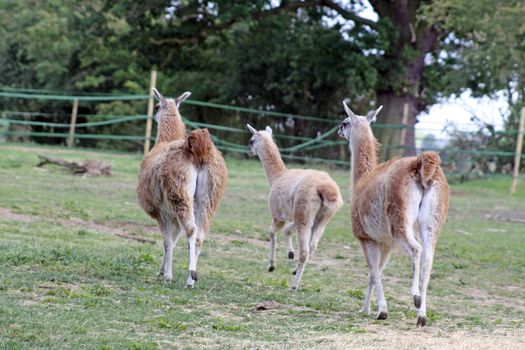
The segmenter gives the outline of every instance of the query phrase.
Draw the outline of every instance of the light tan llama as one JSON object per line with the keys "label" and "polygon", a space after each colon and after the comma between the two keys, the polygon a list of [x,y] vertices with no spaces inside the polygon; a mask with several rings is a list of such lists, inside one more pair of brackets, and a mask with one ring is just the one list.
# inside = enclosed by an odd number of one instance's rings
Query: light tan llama
{"label": "light tan llama", "polygon": [[[338,132],[340,136],[348,140],[351,154],[352,195],[351,216],[353,233],[360,241],[369,269],[367,291],[362,312],[370,313],[370,299],[375,287],[377,293],[378,305],[377,319],[387,319],[387,306],[381,281],[381,273],[387,262],[393,246],[399,242],[412,258],[413,275],[410,290],[415,306],[418,310],[417,326],[426,326],[427,291],[437,239],[442,225],[446,218],[449,199],[449,187],[440,165],[439,154],[432,152],[425,152],[416,157],[408,157],[392,160],[377,165],[377,154],[379,145],[373,135],[370,125],[375,119],[382,106],[364,116],[355,115],[343,101],[344,108],[348,116],[341,125]],[[416,239],[416,223],[419,228],[420,243]]]}
{"label": "light tan llama", "polygon": [[293,260],[294,256],[291,239],[292,229],[297,229],[298,253],[298,261],[294,272],[295,276],[292,282],[291,290],[297,290],[306,264],[310,255],[314,253],[321,237],[329,220],[342,206],[343,202],[338,185],[331,178],[326,172],[313,170],[293,169],[287,169],[282,159],[278,148],[272,138],[272,130],[267,126],[265,130],[257,131],[252,126],[246,125],[253,135],[249,142],[249,156],[258,155],[264,167],[268,181],[271,187],[268,198],[270,212],[273,220],[269,230],[270,235],[269,272],[275,270],[276,233],[287,224],[285,229],[286,243],[289,258]]}
{"label": "light tan llama", "polygon": [[[188,137],[186,155],[180,143],[184,141],[185,127],[178,110],[179,106],[191,93],[187,92],[175,99],[164,98],[155,88],[154,92],[159,102],[155,119],[158,124],[157,140],[153,148],[143,159],[137,190],[139,203],[146,212],[157,221],[163,236],[164,256],[159,273],[169,282],[172,278],[172,259],[173,249],[182,233],[186,234],[189,250],[189,275],[185,285],[191,287],[197,279],[196,266],[205,237],[209,230],[212,218],[224,193],[227,180],[227,169],[221,154],[213,144],[207,131],[200,131],[201,142],[193,142],[191,137],[195,131]],[[186,219],[181,219],[177,211],[179,207],[188,211]],[[186,198],[180,192],[186,189]]]}

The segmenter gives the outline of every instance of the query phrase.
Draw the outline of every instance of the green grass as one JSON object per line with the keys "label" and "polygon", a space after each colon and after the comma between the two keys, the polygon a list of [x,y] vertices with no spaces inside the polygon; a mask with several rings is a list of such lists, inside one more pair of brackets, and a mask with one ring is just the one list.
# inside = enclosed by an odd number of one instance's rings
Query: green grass
{"label": "green grass", "polygon": [[[260,161],[228,158],[229,186],[199,260],[199,280],[193,289],[183,289],[187,273],[187,252],[184,242],[174,252],[174,281],[167,285],[156,277],[163,253],[161,246],[123,239],[111,233],[115,229],[150,239],[161,240],[153,223],[136,204],[135,187],[141,156],[135,155],[7,144],[0,146],[0,209],[12,214],[0,217],[0,348],[11,349],[43,348],[136,349],[180,348],[370,348],[392,346],[396,348],[475,347],[523,348],[525,336],[525,226],[501,218],[525,218],[525,182],[520,183],[516,196],[508,196],[509,179],[500,178],[453,185],[451,209],[438,244],[429,292],[428,327],[419,331],[415,327],[416,315],[409,293],[411,267],[408,257],[400,251],[395,253],[385,271],[383,282],[389,309],[389,319],[381,322],[359,312],[364,296],[367,269],[358,244],[351,234],[347,203],[333,219],[320,243],[319,250],[307,266],[299,292],[288,291],[293,263],[287,260],[281,233],[279,240],[277,270],[267,273],[267,230],[270,220],[266,205],[267,184]],[[114,175],[108,178],[86,178],[73,176],[56,167],[36,168],[37,154],[77,160],[91,158],[102,159],[112,164]],[[326,168],[340,185],[344,196],[348,198],[349,177],[347,170]],[[252,313],[256,303],[275,300],[278,308]]]}

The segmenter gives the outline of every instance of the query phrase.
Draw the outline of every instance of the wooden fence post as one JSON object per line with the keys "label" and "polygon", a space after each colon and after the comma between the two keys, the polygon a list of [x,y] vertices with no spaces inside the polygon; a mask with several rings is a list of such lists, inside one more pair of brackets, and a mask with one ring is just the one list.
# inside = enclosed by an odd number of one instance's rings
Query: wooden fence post
{"label": "wooden fence post", "polygon": [[157,87],[156,86],[157,72],[158,71],[154,70],[151,73],[149,96],[147,114],[147,118],[145,135],[144,146],[144,154],[148,153],[150,148],[150,142],[152,125],[152,121],[154,109],[154,97],[153,88]]}
{"label": "wooden fence post", "polygon": [[74,139],[76,124],[78,109],[78,98],[74,98],[73,106],[71,116],[70,126],[68,143],[67,144],[69,148],[75,147],[74,146]]}
{"label": "wooden fence post", "polygon": [[519,175],[520,166],[522,151],[523,140],[523,136],[525,124],[525,106],[521,110],[518,132],[516,142],[515,156],[514,161],[513,178],[511,187],[510,192],[511,195],[515,193],[516,188]]}
{"label": "wooden fence post", "polygon": [[404,156],[406,153],[405,145],[407,126],[409,114],[409,104],[405,103],[403,106],[402,124],[403,126],[401,129],[400,140],[400,144],[399,153],[400,156]]}

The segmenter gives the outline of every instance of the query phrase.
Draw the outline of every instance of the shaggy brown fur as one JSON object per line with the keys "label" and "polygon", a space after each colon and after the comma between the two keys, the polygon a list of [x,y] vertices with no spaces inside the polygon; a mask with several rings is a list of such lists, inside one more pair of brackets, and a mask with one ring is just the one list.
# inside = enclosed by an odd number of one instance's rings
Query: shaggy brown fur
{"label": "shaggy brown fur", "polygon": [[303,271],[310,254],[313,254],[329,220],[343,204],[338,185],[334,182],[326,172],[311,170],[294,169],[289,171],[283,162],[278,149],[271,136],[271,130],[268,126],[265,131],[257,131],[248,125],[249,130],[254,134],[250,141],[250,155],[258,154],[263,164],[271,189],[268,197],[269,207],[273,220],[270,230],[270,237],[269,271],[273,271],[275,267],[275,257],[276,243],[275,234],[288,223],[285,230],[286,245],[288,249],[288,257],[293,260],[294,254],[291,242],[291,233],[294,227],[297,231],[299,256],[298,262],[294,273],[295,277],[292,283],[292,290],[297,290]]}
{"label": "shaggy brown fur", "polygon": [[191,287],[197,278],[196,265],[205,236],[209,230],[212,218],[225,191],[227,180],[227,168],[221,154],[213,144],[207,129],[194,131],[184,140],[185,127],[178,111],[178,106],[190,93],[186,93],[175,99],[166,99],[155,90],[156,95],[160,102],[160,108],[155,118],[159,124],[158,137],[153,149],[143,159],[137,190],[139,203],[148,215],[158,221],[164,240],[164,257],[160,272],[168,282],[172,277],[172,251],[181,233],[185,232],[190,250],[190,273],[186,285]]}
{"label": "shaggy brown fur", "polygon": [[[350,148],[352,155],[352,204],[351,208],[352,230],[361,243],[369,269],[369,281],[363,311],[370,312],[370,297],[374,287],[377,291],[378,301],[378,319],[385,319],[388,315],[381,282],[381,272],[386,264],[394,243],[399,242],[412,257],[413,273],[411,289],[415,305],[418,310],[417,326],[424,326],[426,322],[426,293],[436,244],[440,229],[447,215],[449,196],[449,187],[440,165],[439,155],[434,152],[425,152],[416,157],[407,157],[393,160],[377,165],[378,144],[373,136],[370,124],[375,118],[380,109],[371,112],[365,117],[356,115],[344,104],[348,117],[342,124],[338,134],[350,141]],[[420,243],[415,238],[415,230],[416,222],[420,232]],[[422,262],[423,269],[419,270]]]}
{"label": "shaggy brown fur", "polygon": [[192,157],[194,163],[198,165],[198,166],[202,166],[209,157],[210,150],[213,144],[209,134],[208,129],[202,129],[198,130],[195,130],[188,136],[186,144],[186,150],[188,154]]}

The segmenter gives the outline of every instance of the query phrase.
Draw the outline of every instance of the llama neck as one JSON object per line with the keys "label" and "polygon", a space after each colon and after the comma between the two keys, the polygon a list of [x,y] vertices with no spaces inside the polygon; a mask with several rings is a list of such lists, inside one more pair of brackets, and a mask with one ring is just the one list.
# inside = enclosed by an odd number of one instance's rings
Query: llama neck
{"label": "llama neck", "polygon": [[261,161],[265,170],[266,175],[269,182],[270,186],[272,186],[276,179],[283,175],[287,170],[286,166],[283,161],[280,154],[279,150],[276,144],[272,140],[264,139],[263,142],[263,146],[258,154]]}
{"label": "llama neck", "polygon": [[377,142],[370,129],[366,130],[362,130],[365,132],[356,137],[352,138],[349,145],[351,154],[351,164],[352,186],[355,186],[360,179],[365,175],[371,172],[377,165],[377,155],[378,147]]}
{"label": "llama neck", "polygon": [[158,126],[156,143],[168,142],[185,138],[185,126],[179,113],[176,108],[168,108],[164,113]]}

